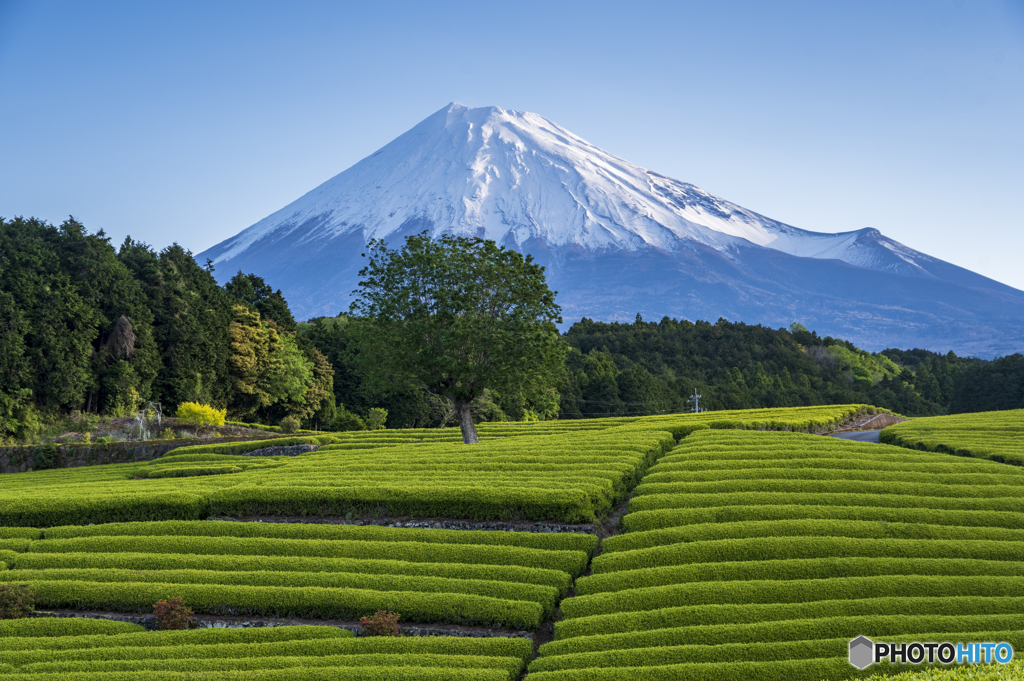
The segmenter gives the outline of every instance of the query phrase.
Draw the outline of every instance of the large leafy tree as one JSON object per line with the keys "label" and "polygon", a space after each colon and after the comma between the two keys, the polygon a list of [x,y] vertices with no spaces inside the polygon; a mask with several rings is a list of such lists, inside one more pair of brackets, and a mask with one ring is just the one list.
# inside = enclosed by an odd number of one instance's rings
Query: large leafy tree
{"label": "large leafy tree", "polygon": [[545,281],[544,269],[530,257],[498,246],[492,241],[446,235],[435,241],[425,232],[407,238],[401,250],[390,250],[382,240],[372,240],[368,246],[369,263],[360,273],[361,279],[352,311],[369,322],[362,325],[361,356],[379,369],[371,374],[372,380],[413,383],[452,401],[465,444],[479,442],[469,404],[486,389],[518,394],[540,385],[553,386],[557,381],[565,355],[555,324],[561,322],[560,309]]}

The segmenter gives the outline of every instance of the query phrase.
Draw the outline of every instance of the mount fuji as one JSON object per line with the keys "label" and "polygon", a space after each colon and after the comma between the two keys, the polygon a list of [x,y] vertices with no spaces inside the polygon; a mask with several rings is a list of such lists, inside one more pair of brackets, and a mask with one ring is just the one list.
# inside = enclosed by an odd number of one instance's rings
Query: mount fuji
{"label": "mount fuji", "polygon": [[238,270],[255,273],[283,291],[297,319],[346,311],[363,265],[364,244],[373,237],[399,247],[407,235],[425,231],[483,237],[534,256],[543,265],[567,322],[585,316],[604,321],[632,321],[639,312],[644,318],[726,319],[784,327],[796,320],[821,333],[842,337],[864,348],[913,347],[985,356],[1024,351],[1024,292],[904,246],[871,228],[835,234],[806,231],[771,219],[610,154],[535,113],[449,104],[376,152],[263,220],[196,256],[198,262],[213,261],[221,282]]}

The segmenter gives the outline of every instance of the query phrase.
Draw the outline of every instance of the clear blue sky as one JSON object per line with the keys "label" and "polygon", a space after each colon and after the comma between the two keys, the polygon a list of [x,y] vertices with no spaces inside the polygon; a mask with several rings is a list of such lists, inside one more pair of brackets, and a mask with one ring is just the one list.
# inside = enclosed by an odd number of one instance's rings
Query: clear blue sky
{"label": "clear blue sky", "polygon": [[777,1],[567,2],[406,2],[50,1],[0,0],[0,217],[35,216],[57,223],[69,214],[121,241],[127,233],[160,248],[176,240],[196,253],[238,232],[366,156],[450,101],[535,111],[629,161],[688,182],[758,212],[808,230],[841,231],[871,226],[913,247],[1024,290],[1024,0]]}

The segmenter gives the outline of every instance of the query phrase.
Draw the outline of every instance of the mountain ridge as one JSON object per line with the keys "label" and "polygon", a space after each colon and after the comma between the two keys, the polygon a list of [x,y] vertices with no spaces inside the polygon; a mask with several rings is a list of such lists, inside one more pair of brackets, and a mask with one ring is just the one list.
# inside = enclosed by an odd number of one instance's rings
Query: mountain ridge
{"label": "mountain ridge", "polygon": [[[646,317],[725,318],[784,325],[796,320],[870,348],[928,346],[984,355],[1016,352],[1024,335],[1024,292],[912,249],[870,227],[836,234],[807,231],[772,219],[606,152],[537,114],[491,107],[469,108],[453,103],[439,110],[385,146],[254,225],[197,256],[213,260],[224,280],[237,269],[255,272],[283,290],[298,316],[336,314],[347,305],[361,265],[361,247],[371,238],[382,238],[397,246],[404,235],[422,231],[480,236],[534,255],[545,267],[569,319],[578,315],[613,321],[631,319],[639,311]],[[860,298],[843,294],[843,289],[866,291]],[[871,291],[872,281],[887,297]]]}

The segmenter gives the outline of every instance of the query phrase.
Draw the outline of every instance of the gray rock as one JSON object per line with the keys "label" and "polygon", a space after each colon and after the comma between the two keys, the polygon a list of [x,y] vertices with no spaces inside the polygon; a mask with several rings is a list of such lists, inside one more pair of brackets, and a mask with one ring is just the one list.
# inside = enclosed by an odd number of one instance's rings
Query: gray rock
{"label": "gray rock", "polygon": [[320,445],[304,444],[302,445],[280,446],[267,447],[240,454],[243,456],[260,457],[281,456],[287,456],[292,457],[316,451]]}

